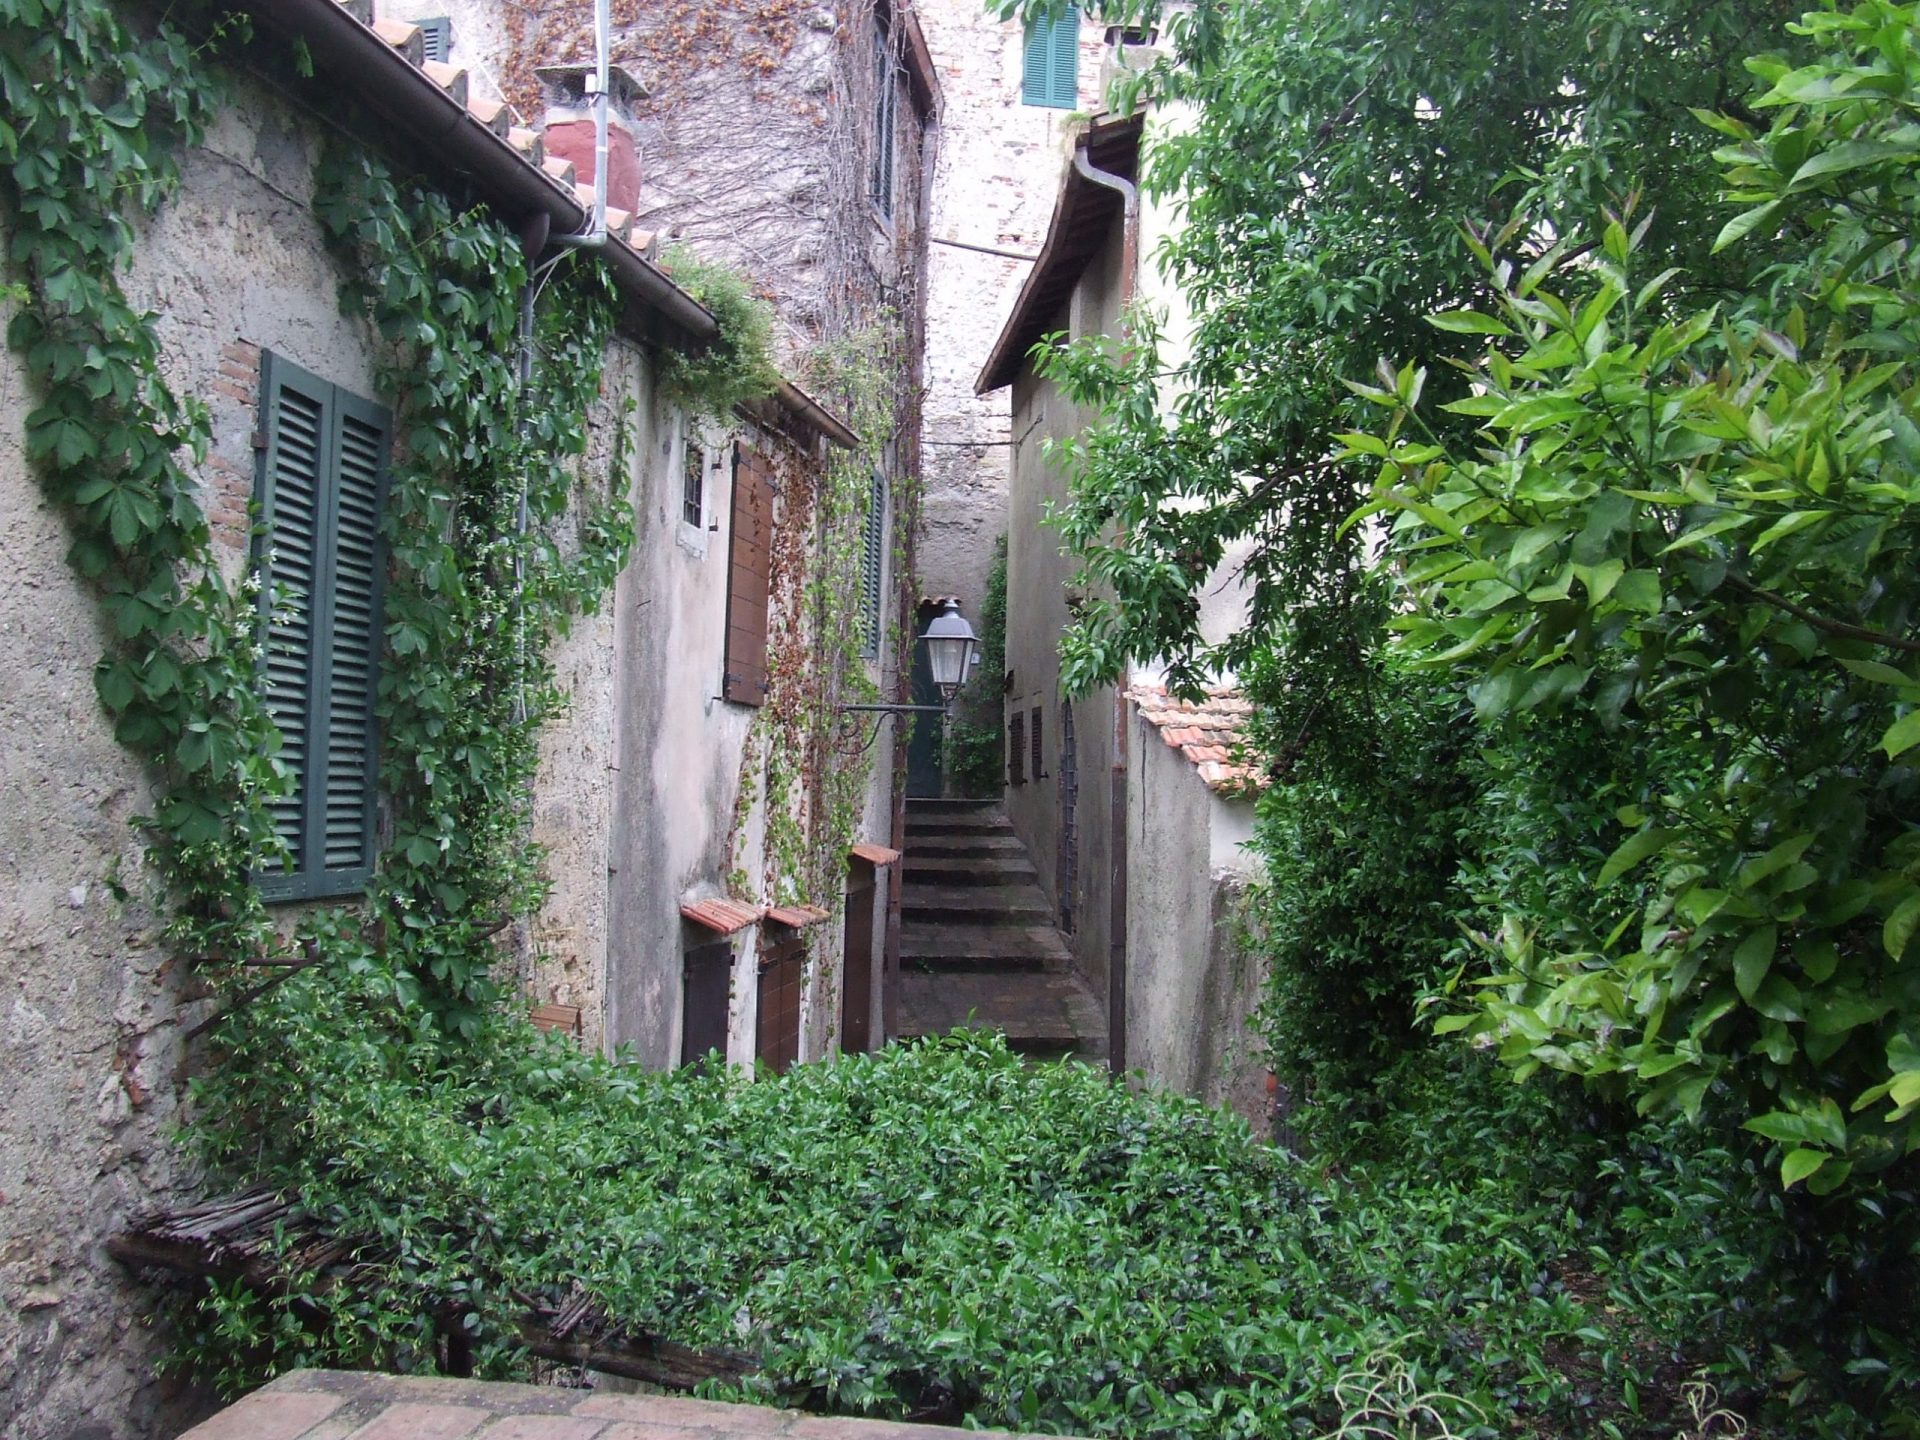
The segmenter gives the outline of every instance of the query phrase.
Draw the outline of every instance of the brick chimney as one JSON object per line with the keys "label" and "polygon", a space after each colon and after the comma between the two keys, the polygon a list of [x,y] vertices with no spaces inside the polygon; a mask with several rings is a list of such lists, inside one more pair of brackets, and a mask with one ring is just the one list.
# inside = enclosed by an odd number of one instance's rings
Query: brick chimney
{"label": "brick chimney", "polygon": [[[598,186],[595,170],[595,136],[594,101],[586,92],[595,67],[590,63],[570,63],[536,68],[546,106],[543,133],[544,155],[572,162],[579,184]],[[607,205],[612,209],[638,213],[642,170],[634,132],[635,104],[647,93],[640,81],[618,65],[610,67]]]}

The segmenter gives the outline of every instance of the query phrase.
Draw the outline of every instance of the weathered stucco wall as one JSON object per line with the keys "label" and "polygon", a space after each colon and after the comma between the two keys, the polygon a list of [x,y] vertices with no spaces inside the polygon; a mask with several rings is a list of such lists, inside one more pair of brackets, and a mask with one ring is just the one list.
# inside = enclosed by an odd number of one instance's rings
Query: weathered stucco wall
{"label": "weathered stucco wall", "polygon": [[1266,1066],[1249,1021],[1261,998],[1265,973],[1259,955],[1241,943],[1239,914],[1256,861],[1240,846],[1251,830],[1251,801],[1222,798],[1208,789],[1182,752],[1164,743],[1159,728],[1130,714],[1132,755],[1128,804],[1129,888],[1127,1006],[1130,1065],[1142,1069],[1152,1082],[1238,1111],[1264,1134],[1270,1105],[1265,1088]]}
{"label": "weathered stucco wall", "polygon": [[[1042,523],[1048,504],[1065,501],[1066,474],[1045,452],[1046,441],[1071,438],[1096,421],[1096,413],[1068,402],[1051,382],[1042,381],[1026,366],[1011,388],[1011,416],[1015,436],[1009,517],[1006,715],[1023,715],[1027,730],[1027,781],[1006,790],[1008,816],[1030,853],[1058,914],[1064,863],[1059,786],[1061,751],[1059,637],[1072,618],[1074,561],[1062,552],[1057,533]],[[1106,997],[1110,934],[1111,766],[1113,751],[1113,690],[1102,686],[1073,705],[1078,792],[1073,833],[1065,839],[1072,852],[1073,883],[1069,893],[1074,922],[1070,939],[1078,964],[1101,998]],[[1123,235],[1117,223],[1102,250],[1089,264],[1067,305],[1048,326],[1079,337],[1112,333],[1119,320]],[[1031,775],[1031,720],[1034,707],[1042,710],[1043,775],[1037,782]]]}
{"label": "weathered stucco wall", "polygon": [[[100,1245],[129,1217],[175,1198],[191,1180],[170,1144],[189,1068],[180,1033],[208,1012],[189,970],[160,952],[131,820],[153,803],[148,776],[112,735],[95,697],[91,672],[106,643],[97,600],[68,567],[66,525],[45,499],[21,452],[22,426],[34,389],[10,352],[0,364],[0,511],[9,517],[0,572],[0,851],[9,883],[0,892],[0,947],[10,974],[3,1035],[7,1085],[0,1089],[0,1433],[26,1440],[173,1434],[201,1399],[154,1375],[164,1338],[152,1326],[154,1296],[106,1257]],[[199,474],[223,570],[238,573],[246,551],[260,352],[267,348],[362,394],[372,394],[372,354],[365,326],[338,313],[338,272],[308,206],[317,140],[275,99],[243,82],[201,146],[185,155],[183,191],[145,227],[126,287],[133,302],[157,312],[165,373],[178,392],[209,405],[214,446]],[[115,876],[132,898],[114,898]]]}

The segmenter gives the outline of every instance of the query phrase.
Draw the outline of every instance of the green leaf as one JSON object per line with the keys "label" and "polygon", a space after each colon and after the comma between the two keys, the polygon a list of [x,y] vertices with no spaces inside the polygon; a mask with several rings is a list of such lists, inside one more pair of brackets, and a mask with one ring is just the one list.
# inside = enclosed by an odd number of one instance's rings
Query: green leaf
{"label": "green leaf", "polygon": [[1830,518],[1830,511],[1796,511],[1787,514],[1775,522],[1754,539],[1750,547],[1751,553],[1757,553],[1769,546],[1777,540],[1786,538]]}
{"label": "green leaf", "polygon": [[1614,587],[1613,598],[1621,607],[1647,615],[1657,615],[1662,607],[1662,591],[1658,572],[1648,569],[1632,569],[1625,572]]}
{"label": "green leaf", "polygon": [[1820,1169],[1831,1158],[1824,1152],[1806,1148],[1796,1148],[1786,1154],[1781,1163],[1781,1181],[1783,1188],[1790,1188]]}
{"label": "green leaf", "polygon": [[1854,140],[1841,143],[1810,158],[1794,172],[1790,182],[1792,188],[1798,189],[1815,180],[1876,164],[1884,160],[1910,160],[1910,151],[1889,141],[1869,140]]}
{"label": "green leaf", "polygon": [[1603,866],[1595,883],[1596,888],[1604,888],[1649,857],[1665,847],[1680,833],[1675,828],[1651,827],[1628,837],[1609,857]]}
{"label": "green leaf", "polygon": [[1470,310],[1430,314],[1426,321],[1435,328],[1450,333],[1508,336],[1514,334],[1511,328],[1497,318]]}
{"label": "green leaf", "polygon": [[1880,740],[1880,747],[1889,759],[1893,759],[1920,742],[1920,709],[1916,709],[1902,716],[1891,725]]}
{"label": "green leaf", "polygon": [[1916,925],[1920,925],[1920,890],[1914,890],[1888,915],[1883,925],[1883,944],[1890,958],[1898,960],[1903,956],[1912,938]]}
{"label": "green leaf", "polygon": [[1771,226],[1777,219],[1783,208],[1783,202],[1775,200],[1737,215],[1723,226],[1712,245],[1713,252],[1717,253],[1764,226]]}
{"label": "green leaf", "polygon": [[1772,962],[1777,949],[1778,937],[1777,927],[1769,925],[1750,933],[1734,951],[1735,986],[1743,999],[1751,1003]]}

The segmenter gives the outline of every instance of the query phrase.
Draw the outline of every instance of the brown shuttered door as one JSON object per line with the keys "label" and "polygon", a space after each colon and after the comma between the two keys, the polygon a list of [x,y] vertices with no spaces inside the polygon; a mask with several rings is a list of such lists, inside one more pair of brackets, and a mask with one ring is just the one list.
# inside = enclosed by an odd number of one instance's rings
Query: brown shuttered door
{"label": "brown shuttered door", "polygon": [[842,985],[842,1053],[863,1053],[871,1050],[871,1020],[873,977],[875,964],[873,919],[876,878],[874,865],[856,858],[850,862],[844,929],[844,969]]}
{"label": "brown shuttered door", "polygon": [[756,706],[763,704],[768,689],[767,660],[768,605],[774,493],[772,476],[766,458],[743,442],[735,448],[728,609],[723,697],[729,701]]}
{"label": "brown shuttered door", "polygon": [[717,1051],[724,1057],[727,1047],[728,1004],[734,948],[730,940],[716,940],[690,948],[685,953],[683,967],[683,1042],[680,1061],[683,1065],[703,1062],[710,1051]]}
{"label": "brown shuttered door", "polygon": [[756,1056],[776,1073],[784,1073],[798,1060],[800,1007],[806,945],[800,931],[777,926],[768,934],[763,933],[758,988]]}

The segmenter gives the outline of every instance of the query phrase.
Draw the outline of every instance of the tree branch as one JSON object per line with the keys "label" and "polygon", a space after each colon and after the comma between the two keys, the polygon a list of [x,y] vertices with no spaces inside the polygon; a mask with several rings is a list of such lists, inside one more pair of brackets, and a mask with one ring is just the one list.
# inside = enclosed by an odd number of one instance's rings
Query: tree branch
{"label": "tree branch", "polygon": [[1740,593],[1768,604],[1803,621],[1817,630],[1837,638],[1853,639],[1907,653],[1920,654],[1920,641],[1901,637],[1885,632],[1820,615],[1775,592],[1756,585],[1739,576],[1729,573],[1724,581]]}

